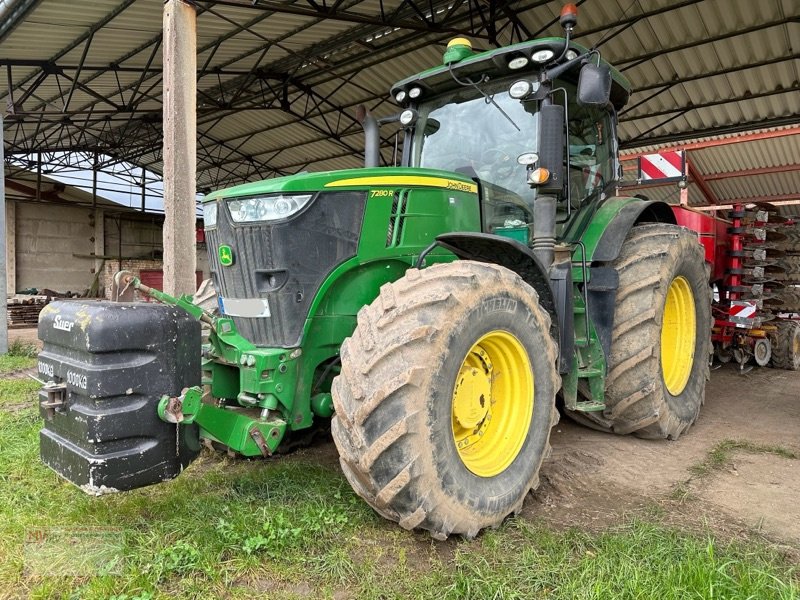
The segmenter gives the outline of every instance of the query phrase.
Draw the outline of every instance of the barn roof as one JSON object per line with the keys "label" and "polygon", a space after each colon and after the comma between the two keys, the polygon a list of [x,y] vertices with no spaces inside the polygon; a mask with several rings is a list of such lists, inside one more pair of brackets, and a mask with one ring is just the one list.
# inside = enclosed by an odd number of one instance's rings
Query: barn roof
{"label": "barn roof", "polygon": [[[485,49],[562,32],[557,22],[561,1],[407,0],[247,0],[197,1],[198,89],[198,184],[201,190],[307,170],[328,170],[357,167],[363,163],[363,139],[354,111],[362,103],[380,116],[397,111],[388,91],[395,81],[440,63],[448,39],[469,36],[475,47]],[[710,146],[693,154],[697,172],[712,176],[744,169],[787,167],[778,173],[711,179],[708,185],[719,199],[797,195],[799,174],[800,76],[800,17],[796,0],[578,0],[580,15],[575,41],[597,49],[633,83],[633,96],[620,114],[620,141],[628,154],[689,141],[787,129],[793,133],[732,146]],[[102,154],[102,167],[121,161],[161,172],[161,54],[162,0],[1,0],[0,5],[0,68],[7,83],[0,92],[6,107],[5,141],[8,160],[40,152],[82,151]],[[392,140],[387,137],[382,159],[391,161]],[[709,201],[694,183],[693,201]]]}

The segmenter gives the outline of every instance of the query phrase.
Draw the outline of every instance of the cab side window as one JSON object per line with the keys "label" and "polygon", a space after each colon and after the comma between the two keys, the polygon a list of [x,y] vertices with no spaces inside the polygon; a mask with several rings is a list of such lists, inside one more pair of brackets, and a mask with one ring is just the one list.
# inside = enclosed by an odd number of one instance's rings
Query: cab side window
{"label": "cab side window", "polygon": [[578,206],[586,198],[600,192],[614,177],[614,131],[612,117],[606,110],[572,105],[569,111],[569,139],[570,171],[569,175],[570,197],[573,206]]}

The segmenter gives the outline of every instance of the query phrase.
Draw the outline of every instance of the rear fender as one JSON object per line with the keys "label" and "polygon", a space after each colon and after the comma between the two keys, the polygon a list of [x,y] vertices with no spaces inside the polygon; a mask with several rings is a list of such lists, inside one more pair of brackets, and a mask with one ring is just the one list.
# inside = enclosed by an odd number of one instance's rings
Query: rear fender
{"label": "rear fender", "polygon": [[[640,223],[664,223],[677,224],[675,216],[669,205],[662,202],[645,200],[635,197],[614,197],[605,201],[595,214],[581,238],[586,248],[587,263],[612,261],[617,258],[628,233],[633,226]],[[575,259],[580,260],[580,251],[576,251]]]}

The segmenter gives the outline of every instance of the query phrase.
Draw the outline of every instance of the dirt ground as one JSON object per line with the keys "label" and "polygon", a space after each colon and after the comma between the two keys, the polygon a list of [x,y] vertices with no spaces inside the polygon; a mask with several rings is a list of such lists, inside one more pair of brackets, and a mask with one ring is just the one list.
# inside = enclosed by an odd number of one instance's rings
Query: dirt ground
{"label": "dirt ground", "polygon": [[38,329],[35,327],[31,328],[9,329],[8,334],[9,344],[15,340],[19,340],[24,343],[28,343],[35,344],[39,347],[41,347],[41,343],[38,339]]}
{"label": "dirt ground", "polygon": [[800,455],[800,373],[764,368],[740,376],[732,364],[712,372],[703,409],[697,424],[676,442],[642,440],[631,436],[613,436],[584,428],[563,417],[552,433],[553,457],[543,468],[543,484],[526,504],[522,514],[530,517],[561,518],[567,523],[574,518],[581,525],[602,524],[623,512],[662,501],[671,509],[692,516],[697,520],[732,529],[737,526],[764,534],[768,538],[800,549],[800,461],[767,453],[733,451],[729,464],[703,475],[693,476],[690,468],[706,459],[710,450],[721,441],[732,440],[766,446],[778,446]]}
{"label": "dirt ground", "polygon": [[[693,475],[692,468],[707,459],[711,450],[721,442],[732,441],[780,448],[800,455],[800,373],[764,368],[740,376],[732,364],[712,371],[699,421],[677,441],[650,441],[628,436],[615,436],[588,429],[563,417],[550,436],[554,453],[542,468],[540,488],[526,500],[520,517],[533,520],[542,520],[557,527],[571,525],[598,531],[620,523],[625,517],[657,510],[659,517],[679,528],[708,529],[726,539],[754,534],[778,545],[800,559],[800,461],[772,454],[739,450],[731,451],[728,463],[703,475]],[[329,441],[296,453],[336,468],[338,461],[335,445]]]}

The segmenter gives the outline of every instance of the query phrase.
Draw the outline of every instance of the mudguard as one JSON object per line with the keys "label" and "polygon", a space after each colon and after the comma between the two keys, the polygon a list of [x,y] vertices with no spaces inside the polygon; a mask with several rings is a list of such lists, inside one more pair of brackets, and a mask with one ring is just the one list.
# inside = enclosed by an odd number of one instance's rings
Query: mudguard
{"label": "mudguard", "polygon": [[[587,264],[589,268],[589,281],[586,287],[589,315],[606,356],[609,356],[610,350],[618,283],[618,273],[611,267],[603,264],[614,260],[618,257],[630,229],[637,224],[659,222],[677,224],[674,214],[670,206],[664,202],[646,200],[635,197],[615,197],[607,200],[594,215],[582,238],[586,248]],[[580,250],[576,250],[573,260],[581,260]]]}
{"label": "mudguard", "polygon": [[[657,222],[677,224],[674,214],[669,205],[663,202],[645,200],[635,197],[616,197],[607,199],[596,212],[581,238],[586,247],[587,263],[608,262],[617,258],[627,235],[631,228],[638,223],[651,222]],[[580,260],[579,250],[574,258]]]}
{"label": "mudguard", "polygon": [[540,304],[554,317],[556,308],[547,270],[528,247],[513,239],[492,234],[472,232],[442,234],[436,237],[437,245],[453,253],[461,259],[498,264],[515,272],[538,292]]}

